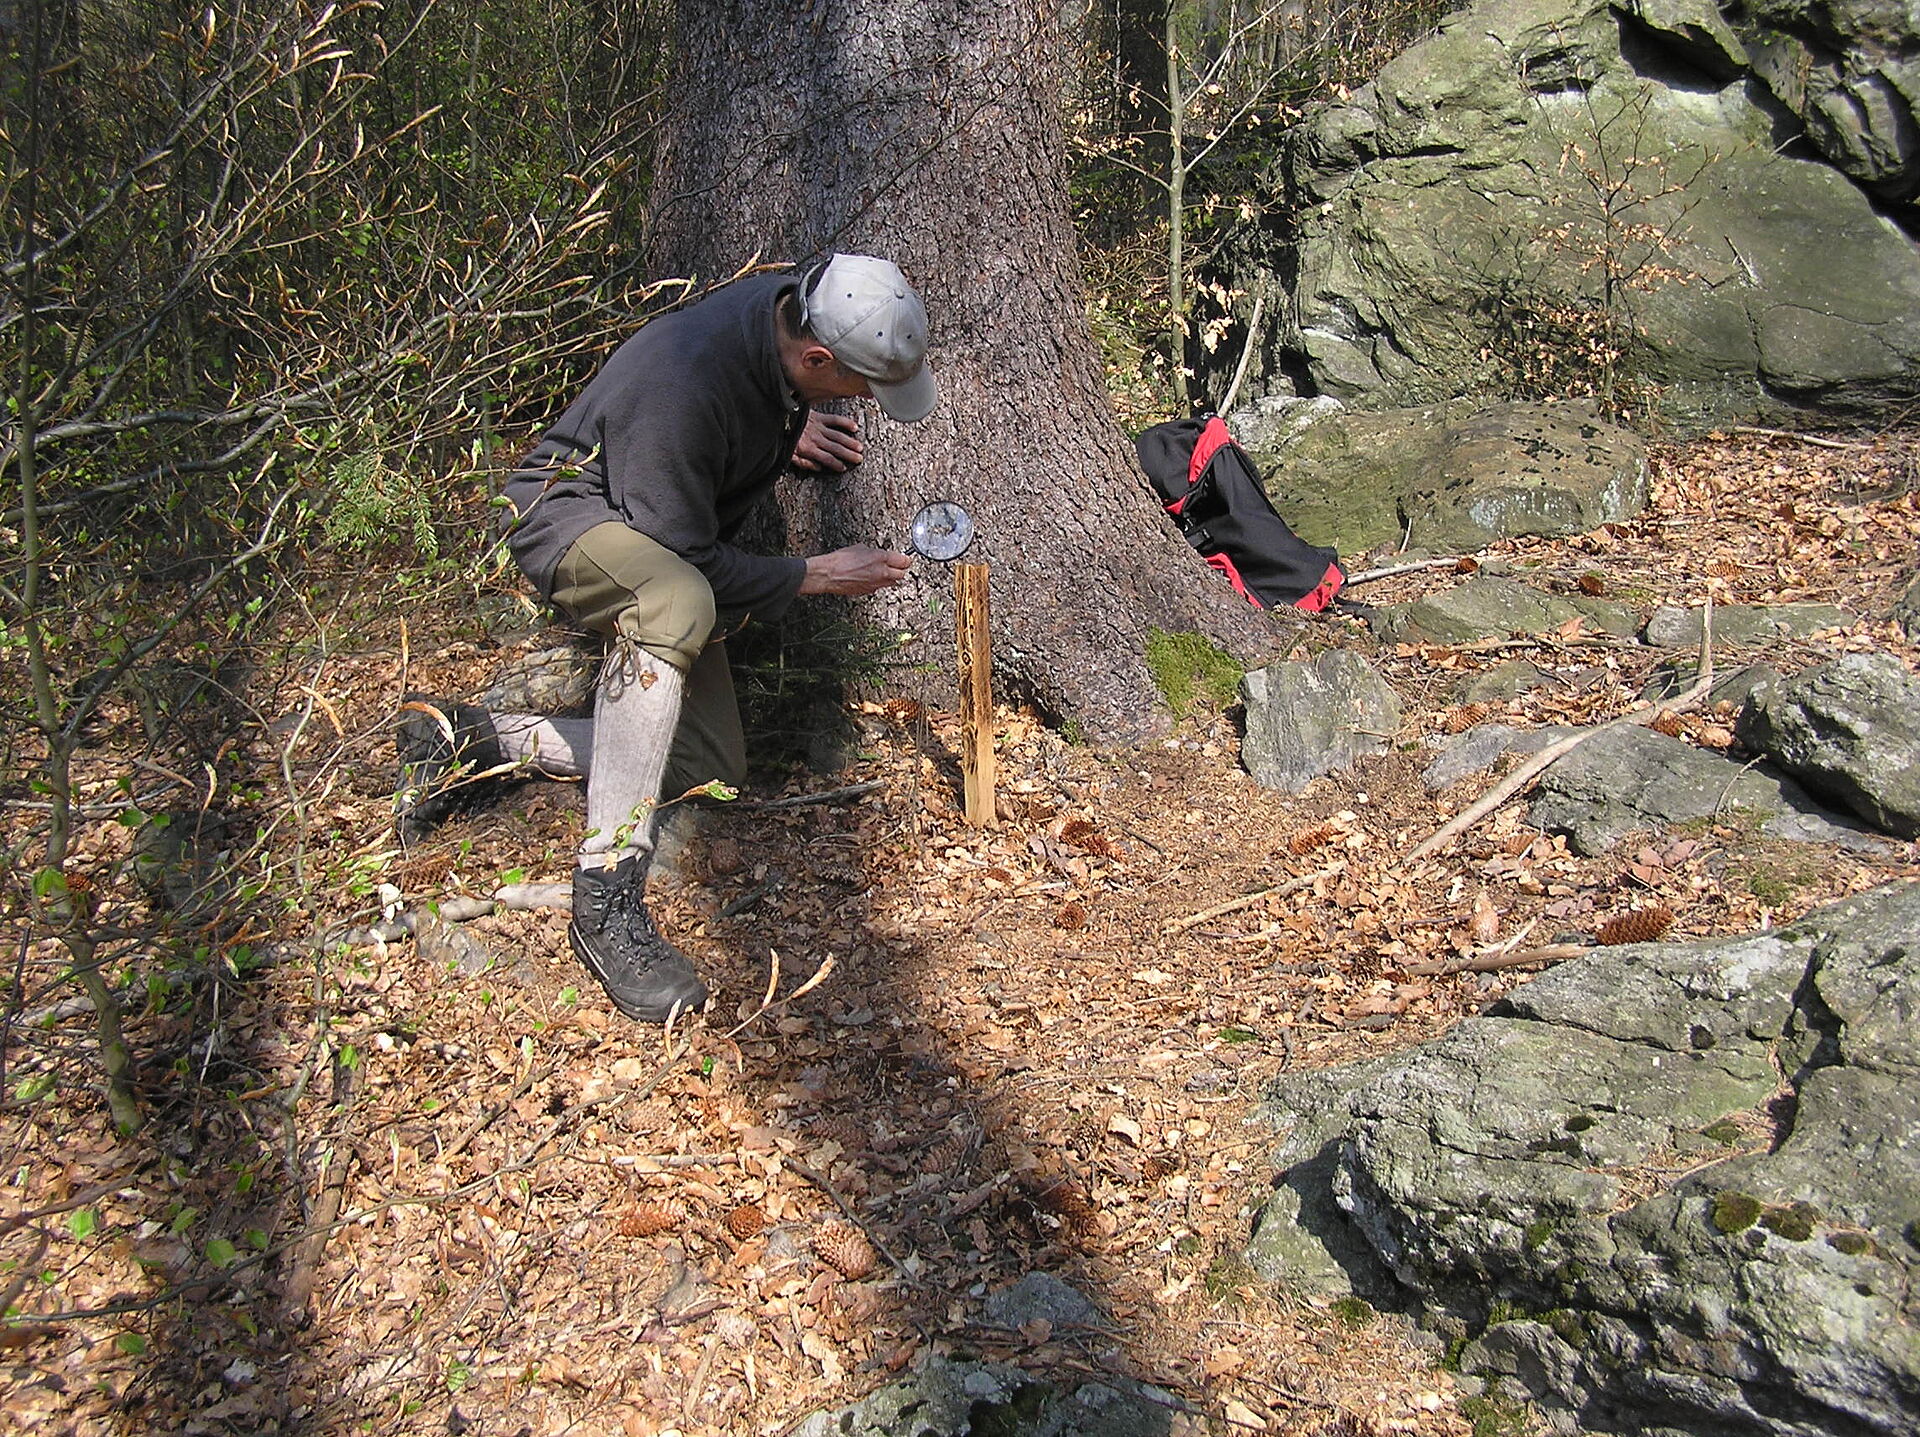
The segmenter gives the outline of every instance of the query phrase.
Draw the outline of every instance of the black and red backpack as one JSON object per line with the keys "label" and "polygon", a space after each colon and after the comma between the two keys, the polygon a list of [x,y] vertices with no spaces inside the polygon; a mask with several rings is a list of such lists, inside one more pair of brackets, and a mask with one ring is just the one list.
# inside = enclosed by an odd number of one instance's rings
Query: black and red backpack
{"label": "black and red backpack", "polygon": [[1137,436],[1136,447],[1142,465],[1164,505],[1194,549],[1255,607],[1291,606],[1313,613],[1332,603],[1346,579],[1334,549],[1313,546],[1298,537],[1272,507],[1250,456],[1234,441],[1220,417],[1209,415],[1154,425]]}

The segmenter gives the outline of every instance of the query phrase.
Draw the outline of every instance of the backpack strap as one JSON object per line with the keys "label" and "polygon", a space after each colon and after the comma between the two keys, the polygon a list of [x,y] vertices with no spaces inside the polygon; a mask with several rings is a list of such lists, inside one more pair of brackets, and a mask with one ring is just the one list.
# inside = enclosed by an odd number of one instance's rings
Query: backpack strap
{"label": "backpack strap", "polygon": [[1216,415],[1207,415],[1200,437],[1194,447],[1189,466],[1188,484],[1190,488],[1197,486],[1220,449],[1233,443],[1231,435],[1222,419]]}

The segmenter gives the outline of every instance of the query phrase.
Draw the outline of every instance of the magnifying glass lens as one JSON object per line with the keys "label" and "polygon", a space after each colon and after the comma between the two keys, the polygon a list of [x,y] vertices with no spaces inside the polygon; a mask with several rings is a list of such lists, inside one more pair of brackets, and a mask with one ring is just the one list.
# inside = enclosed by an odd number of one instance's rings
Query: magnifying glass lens
{"label": "magnifying glass lens", "polygon": [[970,517],[962,507],[948,500],[929,504],[920,510],[911,523],[911,543],[913,551],[936,561],[949,561],[957,558],[967,550],[974,538],[974,526]]}

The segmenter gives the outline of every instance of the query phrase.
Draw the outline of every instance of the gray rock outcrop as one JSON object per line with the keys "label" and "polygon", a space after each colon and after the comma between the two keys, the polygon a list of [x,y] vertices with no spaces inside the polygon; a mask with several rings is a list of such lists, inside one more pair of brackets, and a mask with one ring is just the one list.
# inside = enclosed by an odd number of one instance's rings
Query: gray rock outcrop
{"label": "gray rock outcrop", "polygon": [[1790,840],[1830,842],[1850,846],[1876,842],[1824,810],[1794,783],[1646,728],[1631,725],[1593,736],[1544,772],[1538,782],[1528,821],[1545,830],[1565,834],[1574,852],[1590,856],[1605,852],[1632,832],[1659,829],[1671,824],[1746,815],[1767,836]]}
{"label": "gray rock outcrop", "polygon": [[1641,25],[1714,74],[1733,76],[1745,70],[1761,80],[1774,99],[1800,120],[1805,136],[1827,160],[1869,190],[1891,200],[1911,199],[1920,189],[1920,124],[1916,124],[1916,107],[1920,107],[1920,15],[1899,0],[1752,0],[1731,16],[1697,0],[1632,0],[1622,8]]}
{"label": "gray rock outcrop", "polygon": [[[1710,707],[1724,703],[1736,708],[1745,702],[1754,689],[1765,683],[1779,680],[1778,671],[1764,664],[1718,668],[1705,699],[1705,706]],[[1650,673],[1641,696],[1651,702],[1672,699],[1690,690],[1699,678],[1698,658],[1680,658],[1657,665]]]}
{"label": "gray rock outcrop", "polygon": [[1916,575],[1908,583],[1891,608],[1889,618],[1909,641],[1920,641],[1920,575]]}
{"label": "gray rock outcrop", "polygon": [[1565,964],[1431,1043],[1377,1060],[1281,1079],[1265,1110],[1280,1130],[1274,1194],[1260,1214],[1248,1256],[1263,1273],[1291,1288],[1403,1301],[1463,1340],[1462,1367],[1524,1385],[1562,1425],[1672,1437],[1703,1433],[1772,1437],[1911,1432],[1920,1426],[1920,1140],[1920,883],[1867,893],[1776,932],[1702,943],[1633,945]]}
{"label": "gray rock outcrop", "polygon": [[1683,421],[1805,410],[1868,412],[1920,393],[1920,255],[1911,236],[1920,144],[1912,110],[1920,89],[1920,16],[1895,0],[1772,0],[1737,8],[1684,0],[1485,0],[1454,14],[1347,100],[1316,112],[1292,134],[1272,189],[1297,226],[1280,240],[1251,223],[1233,282],[1279,316],[1249,393],[1309,393],[1380,408],[1433,403],[1466,393],[1619,395],[1633,385]]}
{"label": "gray rock outcrop", "polygon": [[1648,499],[1648,461],[1644,439],[1602,418],[1590,404],[1457,404],[1369,413],[1322,401],[1270,398],[1234,412],[1228,423],[1265,476],[1268,495],[1297,532],[1350,553],[1401,542],[1449,552],[1472,552],[1499,538],[1526,534],[1569,535],[1638,516]]}
{"label": "gray rock outcrop", "polygon": [[1573,729],[1552,727],[1521,729],[1498,723],[1485,723],[1477,725],[1447,742],[1423,773],[1423,783],[1429,791],[1438,792],[1466,779],[1487,772],[1509,754],[1529,756],[1579,731]]}
{"label": "gray rock outcrop", "polygon": [[1400,705],[1388,686],[1362,658],[1343,650],[1328,650],[1305,663],[1282,663],[1249,672],[1242,678],[1240,691],[1247,710],[1241,752],[1244,767],[1262,785],[1288,793],[1299,793],[1315,778],[1348,767],[1359,757],[1385,752],[1400,721]]}
{"label": "gray rock outcrop", "polygon": [[[1715,647],[1753,647],[1809,636],[1826,629],[1845,628],[1853,623],[1853,616],[1834,605],[1819,603],[1785,603],[1768,605],[1731,605],[1715,608],[1712,621]],[[1704,610],[1662,606],[1650,615],[1643,634],[1645,642],[1656,647],[1698,647],[1704,626]]]}
{"label": "gray rock outcrop", "polygon": [[1479,574],[1453,587],[1403,604],[1384,605],[1377,609],[1373,625],[1382,638],[1393,642],[1423,640],[1444,643],[1467,643],[1480,638],[1550,633],[1575,620],[1596,631],[1628,638],[1638,627],[1637,617],[1617,604],[1581,595],[1548,595],[1509,578]]}
{"label": "gray rock outcrop", "polygon": [[1801,780],[1810,790],[1845,807],[1879,829],[1908,838],[1920,836],[1920,683],[1896,660],[1886,654],[1850,654],[1789,679],[1757,688],[1742,710],[1734,731],[1741,742]]}
{"label": "gray rock outcrop", "polygon": [[1171,1394],[1144,1389],[1139,1384],[1087,1382],[1070,1389],[1004,1364],[932,1358],[918,1370],[847,1407],[810,1416],[793,1429],[793,1437],[979,1437],[987,1432],[1009,1437],[1167,1437],[1177,1402]]}

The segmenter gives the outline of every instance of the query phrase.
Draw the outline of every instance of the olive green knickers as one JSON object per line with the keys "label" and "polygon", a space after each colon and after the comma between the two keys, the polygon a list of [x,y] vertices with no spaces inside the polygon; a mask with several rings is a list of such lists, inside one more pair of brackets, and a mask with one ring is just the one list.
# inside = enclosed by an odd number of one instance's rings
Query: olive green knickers
{"label": "olive green knickers", "polygon": [[567,617],[588,631],[641,647],[686,675],[682,707],[660,797],[670,803],[689,789],[715,779],[737,786],[745,779],[744,737],[724,642],[712,637],[718,617],[710,585],[699,571],[669,549],[623,523],[612,521],[591,528],[568,548],[556,569],[552,601]]}

